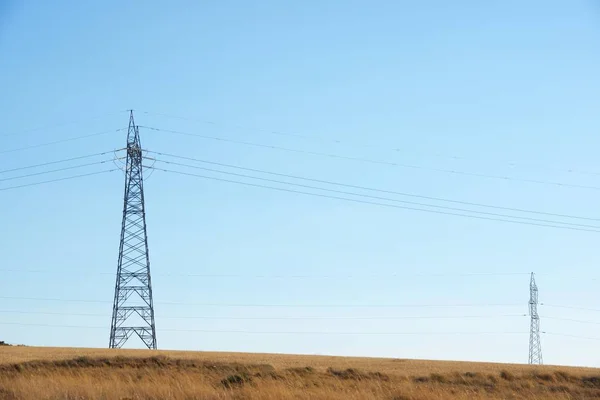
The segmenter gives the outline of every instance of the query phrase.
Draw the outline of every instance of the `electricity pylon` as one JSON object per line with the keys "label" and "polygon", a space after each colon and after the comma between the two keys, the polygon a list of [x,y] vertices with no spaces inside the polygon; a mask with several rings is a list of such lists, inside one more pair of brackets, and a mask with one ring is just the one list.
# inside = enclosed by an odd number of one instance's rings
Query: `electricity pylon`
{"label": "electricity pylon", "polygon": [[543,364],[540,336],[540,319],[537,311],[538,299],[538,291],[533,272],[531,272],[530,289],[529,312],[531,318],[530,329],[529,352],[528,364]]}
{"label": "electricity pylon", "polygon": [[127,139],[127,151],[125,169],[125,184],[123,214],[114,298],[109,348],[121,348],[133,334],[137,335],[149,349],[157,349],[148,246],[144,202],[142,154],[138,127],[134,123],[133,111],[131,111]]}

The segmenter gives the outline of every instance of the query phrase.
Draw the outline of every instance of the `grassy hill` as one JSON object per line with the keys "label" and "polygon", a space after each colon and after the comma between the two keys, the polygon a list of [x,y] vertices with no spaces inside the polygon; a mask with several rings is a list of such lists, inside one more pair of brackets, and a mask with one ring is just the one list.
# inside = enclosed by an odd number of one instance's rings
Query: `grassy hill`
{"label": "grassy hill", "polygon": [[377,399],[400,400],[457,399],[600,399],[600,370],[587,368],[414,360],[257,354],[60,348],[11,347],[0,347],[0,399],[195,399]]}

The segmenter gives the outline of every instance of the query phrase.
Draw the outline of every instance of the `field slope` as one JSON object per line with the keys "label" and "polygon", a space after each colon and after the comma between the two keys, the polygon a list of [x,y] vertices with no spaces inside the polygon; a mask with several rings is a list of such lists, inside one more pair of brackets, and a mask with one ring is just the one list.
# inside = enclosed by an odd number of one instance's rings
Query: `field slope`
{"label": "field slope", "polygon": [[64,348],[8,347],[2,346],[0,350],[0,399],[211,399],[383,399],[396,400],[455,399],[600,399],[600,370],[594,369],[545,366],[539,367],[520,365],[388,359],[231,353],[116,350]]}

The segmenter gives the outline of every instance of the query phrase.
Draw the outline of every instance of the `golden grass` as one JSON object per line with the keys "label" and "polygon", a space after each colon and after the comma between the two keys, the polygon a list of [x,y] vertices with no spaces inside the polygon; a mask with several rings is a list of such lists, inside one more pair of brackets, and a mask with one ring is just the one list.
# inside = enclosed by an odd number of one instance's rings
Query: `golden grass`
{"label": "golden grass", "polygon": [[225,353],[17,347],[0,347],[0,399],[107,399],[366,399],[413,400],[440,399],[600,399],[600,373],[598,369],[499,364],[364,358]]}

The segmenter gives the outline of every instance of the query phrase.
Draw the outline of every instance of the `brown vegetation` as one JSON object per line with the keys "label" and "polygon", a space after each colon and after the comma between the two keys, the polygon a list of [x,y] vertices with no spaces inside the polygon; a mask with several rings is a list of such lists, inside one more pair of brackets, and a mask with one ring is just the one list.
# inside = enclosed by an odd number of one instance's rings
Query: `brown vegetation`
{"label": "brown vegetation", "polygon": [[442,362],[412,360],[221,353],[126,351],[114,351],[95,349],[63,349],[16,347],[3,347],[0,351],[0,399],[120,399],[372,399],[409,400],[446,399],[600,399],[600,371],[594,369],[478,363]]}

